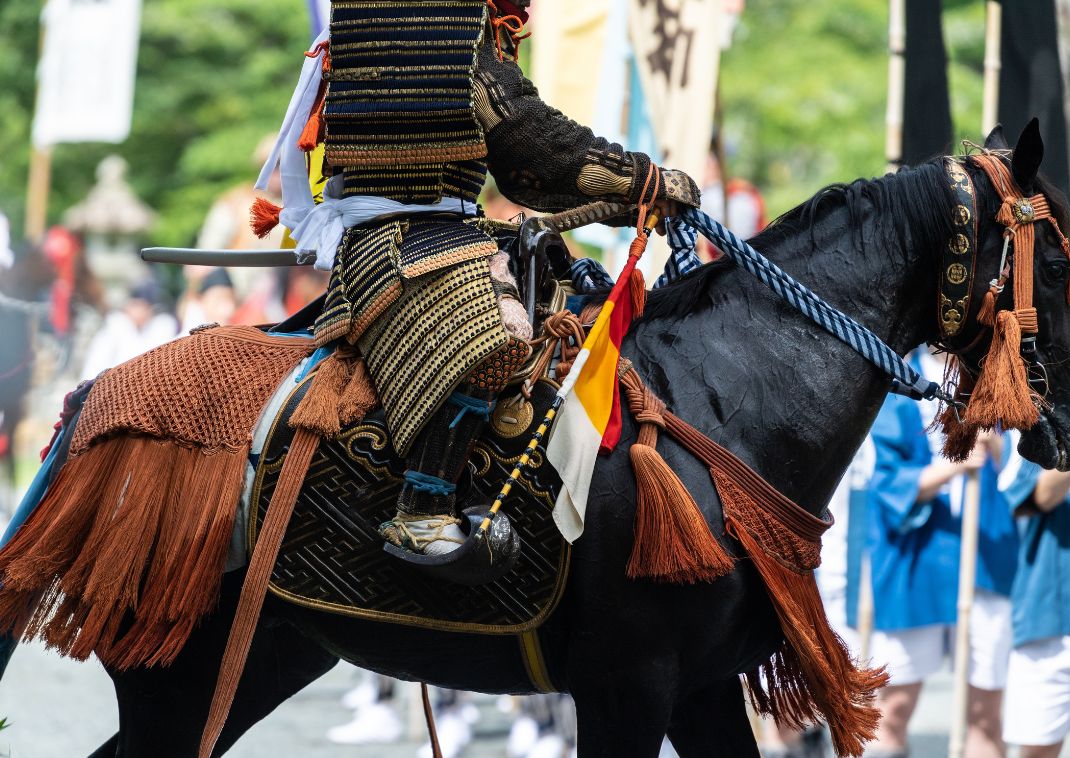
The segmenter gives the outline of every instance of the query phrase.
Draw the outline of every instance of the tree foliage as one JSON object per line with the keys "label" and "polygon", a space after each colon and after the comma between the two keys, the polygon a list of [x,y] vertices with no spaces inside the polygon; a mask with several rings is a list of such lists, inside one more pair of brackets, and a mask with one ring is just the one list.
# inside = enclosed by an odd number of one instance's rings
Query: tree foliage
{"label": "tree foliage", "polygon": [[[252,155],[258,142],[279,125],[310,37],[304,0],[149,0],[144,3],[133,125],[129,139],[123,145],[61,145],[55,150],[50,220],[57,221],[65,209],[82,199],[94,180],[94,167],[107,153],[120,153],[130,164],[129,179],[139,195],[160,213],[152,242],[182,246],[192,241],[214,197],[235,184],[252,181],[256,171]],[[887,68],[887,0],[838,0],[822,4],[804,0],[749,0],[733,48],[723,57],[722,98],[731,174],[750,178],[766,193],[771,212],[780,213],[826,184],[882,172]],[[10,216],[18,234],[24,211],[40,4],[32,1],[0,3],[0,209]],[[983,4],[978,0],[945,0],[945,33],[952,59],[953,106],[961,133],[977,139],[980,119],[980,76],[983,52]]]}
{"label": "tree foliage", "polygon": [[[816,3],[805,0],[749,0],[731,49],[722,57],[721,96],[730,175],[748,178],[764,191],[772,214],[782,213],[829,183],[883,173],[888,65],[888,0],[841,0],[831,3]],[[978,140],[980,127],[981,76],[983,60],[983,3],[976,0],[945,0],[944,33],[949,55],[952,104],[958,133]]]}
{"label": "tree foliage", "polygon": [[[94,169],[101,158],[110,153],[120,153],[130,164],[129,180],[140,197],[161,214],[152,239],[159,244],[180,245],[191,243],[214,197],[238,182],[252,182],[257,171],[253,156],[257,143],[279,125],[310,40],[306,3],[295,0],[153,0],[144,3],[132,132],[122,145],[59,145],[54,152],[50,220],[56,221],[65,209],[82,199],[95,180]],[[32,2],[0,3],[0,156],[0,207],[21,230],[29,155],[29,136],[34,90],[34,65],[39,39],[39,6]]]}

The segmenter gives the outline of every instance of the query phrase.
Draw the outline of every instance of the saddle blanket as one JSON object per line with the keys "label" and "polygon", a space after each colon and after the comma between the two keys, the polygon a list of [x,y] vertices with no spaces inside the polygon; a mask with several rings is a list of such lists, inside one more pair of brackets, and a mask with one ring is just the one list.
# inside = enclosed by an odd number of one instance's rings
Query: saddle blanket
{"label": "saddle blanket", "polygon": [[[551,517],[561,480],[538,451],[502,509],[521,538],[521,555],[512,571],[499,581],[477,587],[457,585],[420,571],[386,553],[377,527],[394,515],[405,466],[392,445],[380,410],[344,429],[336,439],[322,441],[305,478],[268,587],[273,594],[300,605],[349,616],[449,631],[516,635],[535,629],[551,614],[563,593],[571,551]],[[286,378],[264,411],[253,437],[252,455],[229,563],[234,568],[250,554],[293,436],[288,420],[309,386],[303,366]],[[536,383],[530,402],[520,395],[500,398],[487,432],[473,449],[470,479],[462,482],[458,493],[462,502],[490,504],[513,468],[553,399],[557,386],[545,380]]]}

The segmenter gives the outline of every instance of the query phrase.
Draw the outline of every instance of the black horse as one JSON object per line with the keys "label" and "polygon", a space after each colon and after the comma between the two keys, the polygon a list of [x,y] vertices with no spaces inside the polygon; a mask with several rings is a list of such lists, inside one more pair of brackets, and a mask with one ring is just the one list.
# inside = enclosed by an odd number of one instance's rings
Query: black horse
{"label": "black horse", "polygon": [[[656,756],[665,734],[684,758],[757,755],[739,676],[768,658],[782,636],[761,580],[746,561],[713,584],[670,586],[626,579],[625,568],[632,546],[635,483],[625,451],[637,432],[629,420],[618,452],[600,460],[592,486],[585,534],[575,545],[566,598],[541,630],[550,676],[574,696],[578,712],[580,756]],[[869,363],[793,311],[745,272],[717,262],[654,294],[624,343],[624,352],[668,407],[741,457],[778,489],[816,515],[821,511],[881,405],[889,383]],[[870,328],[901,354],[937,337],[937,263],[952,234],[953,199],[942,159],[882,178],[826,188],[752,240],[771,260]],[[254,723],[342,659],[377,672],[453,688],[505,694],[531,692],[514,639],[431,631],[336,616],[292,606],[272,597],[265,607],[236,699],[215,754],[222,754]],[[219,610],[200,627],[172,667],[111,672],[119,700],[120,730],[95,756],[183,758],[196,754],[242,577],[238,571],[225,579]],[[1048,365],[1052,407],[1024,438],[1022,453],[1051,468],[1070,441],[1070,313],[1066,293],[1070,262],[1046,223],[1037,228],[1034,301],[1040,315],[1039,356]],[[993,221],[1000,200],[982,170],[966,164],[977,188],[980,222],[975,305],[999,265],[1002,229]],[[712,529],[736,554],[740,553],[723,534],[721,508],[705,467],[663,434],[659,450],[697,499]],[[1054,190],[1037,175],[1043,148],[1035,125],[1026,129],[1013,155],[1013,174],[1025,192],[1042,191],[1054,202]],[[964,360],[975,366],[988,347],[984,337]],[[1061,203],[1057,212],[1062,229],[1070,228]],[[994,132],[992,146],[1006,147]]]}

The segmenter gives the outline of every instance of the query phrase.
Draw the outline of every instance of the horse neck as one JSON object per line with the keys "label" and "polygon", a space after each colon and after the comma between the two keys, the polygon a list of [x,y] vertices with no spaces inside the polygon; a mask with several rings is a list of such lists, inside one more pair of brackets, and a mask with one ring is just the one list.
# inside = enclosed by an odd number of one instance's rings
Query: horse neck
{"label": "horse neck", "polygon": [[[671,409],[741,457],[774,486],[814,514],[821,512],[866,434],[886,394],[889,378],[859,355],[793,309],[739,268],[728,271],[712,283],[708,302],[677,320],[655,319],[637,326],[634,342],[638,366]],[[866,237],[859,249],[852,234],[846,209],[823,213],[811,231],[783,237],[763,247],[761,252],[824,299],[868,327],[901,355],[923,341],[935,313],[935,286],[932,260],[908,240],[905,244]]]}

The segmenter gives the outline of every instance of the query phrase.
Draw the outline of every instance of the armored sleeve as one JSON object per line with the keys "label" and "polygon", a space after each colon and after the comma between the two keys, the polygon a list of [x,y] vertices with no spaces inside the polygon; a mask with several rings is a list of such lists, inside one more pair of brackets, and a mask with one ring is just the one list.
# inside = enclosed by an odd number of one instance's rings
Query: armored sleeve
{"label": "armored sleeve", "polygon": [[[650,158],[643,153],[626,151],[623,147],[605,140],[542,101],[535,86],[525,78],[516,62],[507,56],[502,61],[493,46],[485,44],[479,50],[475,79],[475,110],[486,136],[489,169],[502,193],[514,202],[539,211],[555,212],[599,200],[638,202],[651,164]],[[662,170],[659,199],[671,199],[693,207],[699,204],[699,191],[694,181],[682,171]]]}

